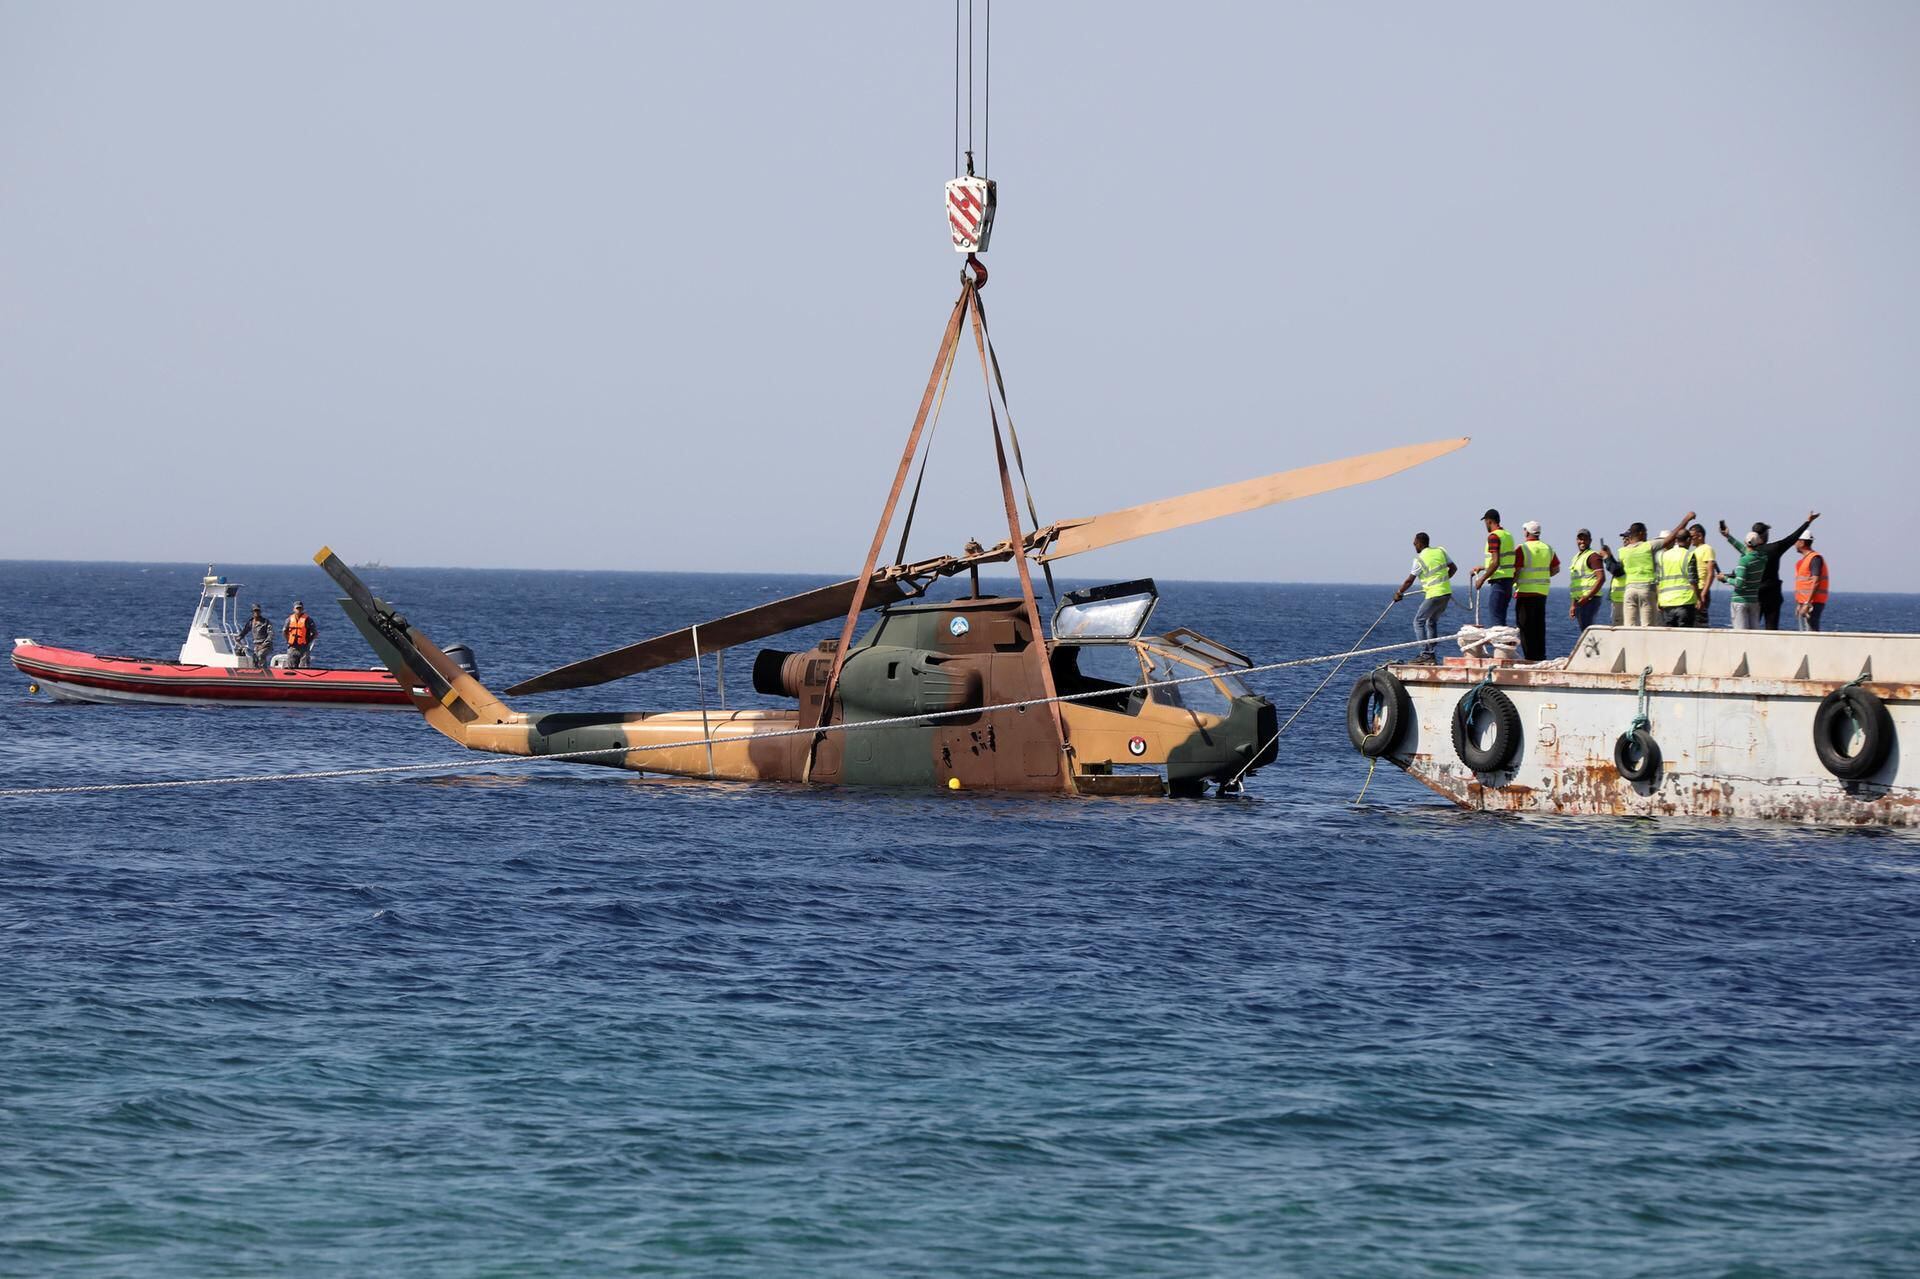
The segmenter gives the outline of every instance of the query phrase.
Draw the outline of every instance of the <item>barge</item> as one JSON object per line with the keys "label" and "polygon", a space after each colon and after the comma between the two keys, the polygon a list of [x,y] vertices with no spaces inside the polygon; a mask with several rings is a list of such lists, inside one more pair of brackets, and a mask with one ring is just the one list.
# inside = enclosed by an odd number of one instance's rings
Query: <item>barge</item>
{"label": "barge", "polygon": [[1736,818],[1808,824],[1920,826],[1920,756],[1906,758],[1903,745],[1920,746],[1920,635],[1607,627],[1585,630],[1570,657],[1531,665],[1494,657],[1453,657],[1439,664],[1389,664],[1360,677],[1348,699],[1349,739],[1363,756],[1392,763],[1432,790],[1466,809],[1577,815]]}

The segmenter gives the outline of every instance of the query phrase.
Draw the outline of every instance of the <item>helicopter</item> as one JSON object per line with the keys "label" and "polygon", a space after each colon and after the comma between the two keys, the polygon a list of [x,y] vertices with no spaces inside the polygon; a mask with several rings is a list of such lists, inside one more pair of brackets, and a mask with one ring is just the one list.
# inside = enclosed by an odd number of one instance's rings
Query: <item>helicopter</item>
{"label": "helicopter", "polygon": [[[1388,476],[1462,447],[1465,437],[1410,445],[1251,479],[1094,516],[1023,529],[995,424],[1009,537],[995,546],[884,566],[877,562],[923,424],[918,419],[864,570],[856,577],[627,645],[535,676],[505,690],[510,697],[581,688],[713,654],[841,616],[842,634],[800,652],[762,649],[752,662],[756,692],[793,701],[792,708],[541,714],[512,708],[365,585],[328,547],[313,558],[347,592],[340,605],[433,728],[468,749],[512,756],[545,756],[654,774],[716,780],[1133,796],[1198,795],[1212,782],[1227,792],[1277,755],[1276,709],[1244,683],[1248,657],[1187,627],[1148,631],[1160,595],[1150,578],[1081,589],[1060,595],[1049,635],[1042,626],[1030,570],[1097,548]],[[1021,596],[981,595],[978,569],[1012,560],[1019,571]],[[972,595],[938,602],[923,598],[932,583],[969,573]],[[967,282],[959,305],[984,323],[975,283]],[[872,608],[879,616],[856,640],[856,622]]]}
{"label": "helicopter", "polygon": [[[543,713],[515,709],[366,586],[329,548],[313,558],[347,592],[340,605],[433,728],[468,749],[712,780],[1108,795],[1194,795],[1215,783],[1225,792],[1278,754],[1276,708],[1244,683],[1248,657],[1187,627],[1148,631],[1160,595],[1149,578],[1057,594],[1051,565],[1064,558],[1149,535],[1383,478],[1464,447],[1465,437],[1413,444],[1244,480],[1093,516],[1043,523],[1034,502],[981,295],[998,203],[997,182],[974,169],[970,17],[966,149],[961,151],[958,120],[959,38],[956,32],[955,177],[943,184],[942,214],[952,250],[966,256],[956,299],[861,570],[851,578],[574,661],[506,689],[514,697],[588,687],[678,663],[723,657],[728,650],[840,617],[839,635],[800,652],[763,648],[753,660],[753,688],[792,705],[776,709],[712,709],[703,677],[698,711]],[[934,436],[968,327],[985,388],[1007,538],[909,562],[906,551]],[[1011,562],[1018,574],[1019,596],[983,595],[980,567]],[[921,465],[890,562],[882,556],[917,456]],[[926,596],[931,585],[967,573],[971,594],[938,602]],[[1056,602],[1048,635],[1032,578],[1037,563]],[[878,609],[878,618],[856,636],[863,614]],[[1025,519],[1013,485],[1016,472],[1025,495]]]}

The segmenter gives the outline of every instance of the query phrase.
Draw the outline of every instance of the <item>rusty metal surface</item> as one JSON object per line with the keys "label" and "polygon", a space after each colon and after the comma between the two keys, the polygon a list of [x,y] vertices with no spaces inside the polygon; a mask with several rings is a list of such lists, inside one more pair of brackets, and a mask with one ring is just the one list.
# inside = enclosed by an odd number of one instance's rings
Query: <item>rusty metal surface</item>
{"label": "rusty metal surface", "polygon": [[[1882,771],[1862,782],[1845,782],[1827,773],[1814,748],[1813,725],[1820,701],[1848,680],[1755,678],[1718,674],[1652,676],[1648,681],[1648,726],[1661,751],[1664,766],[1648,783],[1623,780],[1613,762],[1613,743],[1633,722],[1639,703],[1639,675],[1537,667],[1494,667],[1494,683],[1515,705],[1522,727],[1517,755],[1501,773],[1477,774],[1456,757],[1451,739],[1452,715],[1462,696],[1487,673],[1487,666],[1392,666],[1409,693],[1414,720],[1388,759],[1434,791],[1469,809],[1565,814],[1756,819],[1810,824],[1920,826],[1920,674],[1896,659],[1920,653],[1917,637],[1777,634],[1747,645],[1812,652],[1809,669],[1854,669],[1874,649],[1876,673],[1887,677],[1859,685],[1886,703],[1897,740]],[[1659,642],[1671,647],[1688,641],[1672,635]]]}
{"label": "rusty metal surface", "polygon": [[[1820,697],[1851,682],[1847,680],[1763,680],[1721,676],[1652,676],[1648,677],[1648,689],[1655,693],[1728,693],[1757,697]],[[1522,666],[1493,666],[1493,685],[1502,688],[1580,689],[1610,691],[1639,689],[1640,674],[1597,674]],[[1405,683],[1459,689],[1479,684],[1489,671],[1485,665],[1462,667],[1434,667],[1393,664],[1388,668]],[[1865,681],[1860,686],[1882,699],[1920,700],[1920,682]]]}

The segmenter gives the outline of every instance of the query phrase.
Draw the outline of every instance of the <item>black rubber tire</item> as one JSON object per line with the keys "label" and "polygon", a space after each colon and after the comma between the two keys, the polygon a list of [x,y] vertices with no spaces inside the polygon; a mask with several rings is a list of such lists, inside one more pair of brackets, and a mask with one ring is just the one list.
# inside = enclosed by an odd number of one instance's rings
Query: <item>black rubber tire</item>
{"label": "black rubber tire", "polygon": [[[1411,699],[1402,682],[1383,667],[1360,677],[1349,696],[1347,710],[1347,729],[1354,748],[1364,757],[1377,758],[1387,755],[1398,743],[1412,719]],[[1372,705],[1377,699],[1379,706],[1379,724],[1377,730],[1373,726]]]}
{"label": "black rubber tire", "polygon": [[[1621,734],[1616,741],[1613,752],[1614,763],[1620,776],[1630,783],[1651,782],[1659,773],[1663,760],[1660,747],[1649,731],[1643,728],[1633,728]],[[1640,761],[1637,766],[1631,762],[1636,753]]]}
{"label": "black rubber tire", "polygon": [[[1522,733],[1521,717],[1510,699],[1496,688],[1488,687],[1463,696],[1452,715],[1452,739],[1456,754],[1466,766],[1478,773],[1494,773],[1505,769],[1518,749]],[[1468,698],[1477,698],[1476,716],[1491,715],[1496,730],[1485,748],[1474,744],[1467,719]]]}
{"label": "black rubber tire", "polygon": [[[1848,781],[1864,780],[1879,772],[1885,765],[1895,743],[1895,730],[1890,714],[1882,701],[1857,687],[1844,687],[1826,695],[1817,710],[1813,728],[1814,747],[1822,765],[1837,778]],[[1851,756],[1844,753],[1844,745],[1850,738],[1855,723],[1860,727],[1863,737],[1859,751]]]}

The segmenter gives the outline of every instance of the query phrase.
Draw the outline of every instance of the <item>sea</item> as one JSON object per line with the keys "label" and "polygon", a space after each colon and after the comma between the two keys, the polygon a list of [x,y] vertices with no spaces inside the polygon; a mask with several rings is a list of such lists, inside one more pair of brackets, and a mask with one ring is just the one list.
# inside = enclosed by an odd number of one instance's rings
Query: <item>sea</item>
{"label": "sea", "polygon": [[[1102,800],[715,784],[463,755],[408,711],[74,707],[33,695],[14,671],[0,699],[0,787],[95,784],[471,760],[438,772],[0,799],[0,1275],[445,1275],[1250,1275],[1906,1276],[1920,1271],[1920,835],[1730,823],[1467,815],[1388,768],[1368,779],[1342,725],[1356,662],[1310,703],[1240,798]],[[818,583],[818,578],[375,568],[369,581],[438,642],[467,641],[495,689],[574,658]],[[0,563],[0,634],[107,653],[172,657],[183,639],[204,565]],[[1330,652],[1410,637],[1413,601],[1386,611],[1392,587],[1166,583],[1154,627],[1189,626],[1263,662]],[[277,621],[301,597],[321,621],[320,664],[373,663],[312,566],[224,566]],[[682,667],[527,703],[559,709],[698,707],[695,671]],[[1843,594],[1828,609],[1830,628],[1920,631],[1920,597]],[[1256,677],[1285,719],[1325,676],[1312,665]],[[728,704],[754,704],[744,650],[726,668]],[[1551,643],[1574,639],[1556,606]]]}

